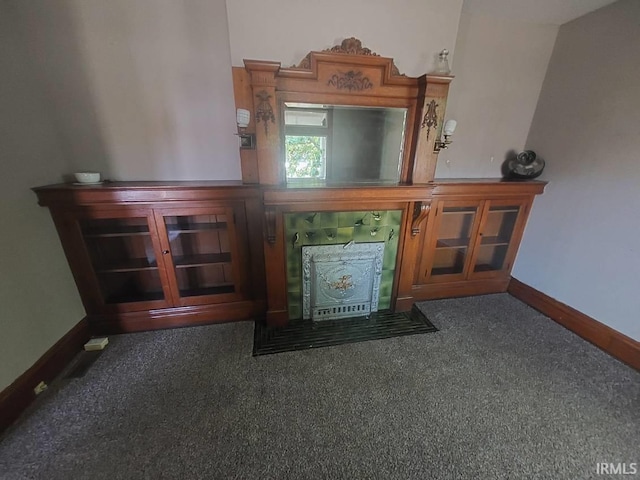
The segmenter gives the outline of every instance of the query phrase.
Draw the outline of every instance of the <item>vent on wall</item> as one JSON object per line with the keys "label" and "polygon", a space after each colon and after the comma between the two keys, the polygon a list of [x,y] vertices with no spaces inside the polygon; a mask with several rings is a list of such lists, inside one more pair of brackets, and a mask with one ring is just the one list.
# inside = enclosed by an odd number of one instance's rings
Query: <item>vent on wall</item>
{"label": "vent on wall", "polygon": [[324,320],[333,319],[345,316],[350,317],[368,316],[371,312],[371,302],[366,302],[350,305],[343,305],[327,308],[318,308],[314,309],[312,318],[315,320]]}

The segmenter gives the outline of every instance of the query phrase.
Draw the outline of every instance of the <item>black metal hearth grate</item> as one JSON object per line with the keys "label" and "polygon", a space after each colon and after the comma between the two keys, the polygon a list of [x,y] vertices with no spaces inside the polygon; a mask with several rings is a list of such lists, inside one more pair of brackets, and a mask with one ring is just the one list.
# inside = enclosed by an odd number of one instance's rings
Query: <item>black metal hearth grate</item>
{"label": "black metal hearth grate", "polygon": [[394,313],[386,311],[372,313],[369,319],[360,317],[314,322],[309,320],[292,322],[284,327],[269,327],[259,322],[255,324],[253,356],[316,348],[381,339],[400,336],[428,333],[438,331],[415,305],[410,312]]}

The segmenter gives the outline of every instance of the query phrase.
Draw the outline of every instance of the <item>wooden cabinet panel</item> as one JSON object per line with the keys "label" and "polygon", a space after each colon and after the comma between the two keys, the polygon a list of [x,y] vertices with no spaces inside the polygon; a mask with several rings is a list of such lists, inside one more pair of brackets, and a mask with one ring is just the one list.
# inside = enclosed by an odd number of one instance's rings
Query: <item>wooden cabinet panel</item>
{"label": "wooden cabinet panel", "polygon": [[240,203],[231,206],[142,209],[122,207],[117,209],[71,213],[78,225],[83,247],[85,269],[90,270],[95,280],[92,294],[95,298],[93,311],[136,311],[162,308],[232,302],[243,299],[246,288],[245,260],[248,252],[244,210]]}
{"label": "wooden cabinet panel", "polygon": [[530,203],[530,199],[509,199],[507,200],[486,200],[484,203],[481,223],[475,244],[469,274],[469,279],[492,278],[508,275],[517,251],[525,224]]}
{"label": "wooden cabinet panel", "polygon": [[436,201],[430,216],[432,224],[426,239],[419,274],[419,283],[436,283],[458,281],[466,278],[470,264],[473,245],[480,223],[481,201],[470,201],[450,199]]}
{"label": "wooden cabinet panel", "polygon": [[89,302],[91,311],[121,312],[145,310],[157,308],[165,308],[171,305],[171,297],[155,222],[152,210],[147,208],[111,208],[95,210],[82,209],[67,213],[67,225],[71,225],[71,234],[78,237],[74,243],[80,247],[72,254],[78,256],[80,268],[84,271],[82,282],[89,279],[90,284],[87,293],[91,298]]}
{"label": "wooden cabinet panel", "polygon": [[244,298],[246,275],[242,259],[248,256],[244,209],[240,205],[200,208],[183,208],[155,209],[155,218],[169,279],[174,306],[184,306],[219,303],[238,301]]}
{"label": "wooden cabinet panel", "polygon": [[432,213],[429,218],[420,259],[420,269],[414,277],[413,294],[414,299],[437,298],[502,291],[506,289],[510,272],[519,246],[534,195],[529,195],[509,198],[468,195],[469,200],[461,200],[465,195],[454,195],[439,198],[433,202]]}

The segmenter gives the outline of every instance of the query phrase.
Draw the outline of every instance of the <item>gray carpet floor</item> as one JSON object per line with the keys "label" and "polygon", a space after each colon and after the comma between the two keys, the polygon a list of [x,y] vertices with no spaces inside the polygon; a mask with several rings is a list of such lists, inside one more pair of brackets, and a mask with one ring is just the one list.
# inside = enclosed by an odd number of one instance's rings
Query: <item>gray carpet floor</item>
{"label": "gray carpet floor", "polygon": [[253,324],[239,323],[116,336],[83,378],[57,380],[35,403],[23,418],[0,438],[0,479],[135,479],[139,478],[276,479],[366,478],[379,479],[595,479],[597,462],[640,462],[640,375],[505,293],[472,298],[426,302],[419,304],[440,332],[252,358]]}

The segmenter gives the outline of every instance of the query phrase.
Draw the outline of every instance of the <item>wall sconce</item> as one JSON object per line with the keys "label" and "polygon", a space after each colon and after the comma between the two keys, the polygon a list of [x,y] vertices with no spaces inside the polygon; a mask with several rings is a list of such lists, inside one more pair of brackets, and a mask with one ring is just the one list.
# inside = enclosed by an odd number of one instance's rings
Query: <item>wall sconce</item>
{"label": "wall sconce", "polygon": [[239,128],[247,128],[250,121],[250,111],[245,109],[237,109],[237,124]]}
{"label": "wall sconce", "polygon": [[250,111],[245,109],[237,109],[236,116],[237,114],[237,122],[238,128],[241,133],[237,134],[239,136],[240,144],[240,149],[255,149],[255,135],[250,133],[245,133],[244,130],[248,127],[250,120]]}
{"label": "wall sconce", "polygon": [[441,139],[436,139],[434,146],[434,152],[438,153],[441,150],[447,149],[452,142],[451,138],[456,128],[457,124],[456,120],[451,119],[446,122],[443,128],[443,135]]}

